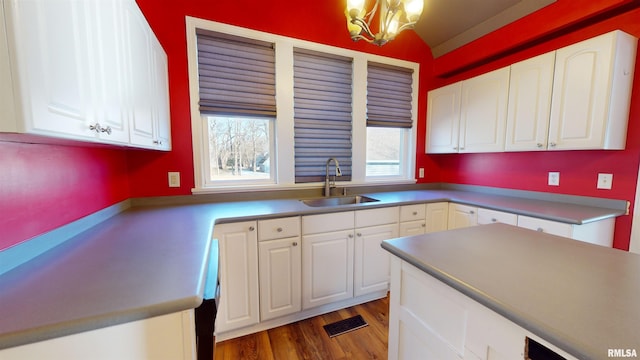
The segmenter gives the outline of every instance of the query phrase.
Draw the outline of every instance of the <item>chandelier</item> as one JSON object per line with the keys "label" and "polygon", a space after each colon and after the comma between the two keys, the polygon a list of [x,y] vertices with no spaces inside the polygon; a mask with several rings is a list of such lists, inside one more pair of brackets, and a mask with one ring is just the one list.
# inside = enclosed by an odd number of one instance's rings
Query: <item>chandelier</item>
{"label": "chandelier", "polygon": [[[367,13],[365,7],[366,0],[347,0],[347,6],[345,12],[347,20],[347,26],[351,37],[353,41],[363,40],[381,46],[394,39],[398,34],[404,30],[413,28],[420,16],[423,10],[423,0],[376,0],[375,5],[372,10]],[[378,32],[374,34],[371,27],[371,23],[375,16],[380,7]]]}

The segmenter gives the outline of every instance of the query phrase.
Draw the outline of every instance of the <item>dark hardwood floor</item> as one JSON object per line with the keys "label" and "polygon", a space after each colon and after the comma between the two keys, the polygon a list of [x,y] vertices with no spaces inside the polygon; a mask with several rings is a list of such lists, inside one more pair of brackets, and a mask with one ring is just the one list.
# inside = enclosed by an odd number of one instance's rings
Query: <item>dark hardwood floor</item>
{"label": "dark hardwood floor", "polygon": [[[387,297],[382,299],[344,309],[334,312],[261,332],[217,343],[215,350],[215,360],[273,359],[278,360],[301,359],[320,360],[343,359],[387,359],[389,302]],[[331,338],[326,333],[323,326],[330,323],[357,315],[361,315],[368,324],[366,327]]]}

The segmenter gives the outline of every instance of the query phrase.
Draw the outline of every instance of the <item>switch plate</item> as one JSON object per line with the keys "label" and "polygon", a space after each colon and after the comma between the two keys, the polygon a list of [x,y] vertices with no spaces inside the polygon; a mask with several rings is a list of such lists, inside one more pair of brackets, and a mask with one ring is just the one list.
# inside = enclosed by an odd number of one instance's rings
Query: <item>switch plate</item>
{"label": "switch plate", "polygon": [[419,178],[424,178],[424,168],[419,168]]}
{"label": "switch plate", "polygon": [[597,185],[597,189],[610,189],[612,188],[613,174],[601,173],[599,173],[598,176]]}
{"label": "switch plate", "polygon": [[560,173],[558,172],[549,172],[548,175],[548,185],[553,186],[559,186],[560,178]]}
{"label": "switch plate", "polygon": [[171,187],[180,187],[180,173],[178,172],[168,172],[168,186]]}

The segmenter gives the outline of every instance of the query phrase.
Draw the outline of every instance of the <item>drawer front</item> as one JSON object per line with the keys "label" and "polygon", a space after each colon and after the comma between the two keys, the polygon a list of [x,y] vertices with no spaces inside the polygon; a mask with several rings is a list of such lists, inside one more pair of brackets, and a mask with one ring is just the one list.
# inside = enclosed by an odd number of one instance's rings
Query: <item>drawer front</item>
{"label": "drawer front", "polygon": [[264,220],[258,220],[258,240],[260,241],[290,237],[300,236],[301,232],[300,225],[300,219],[297,215],[293,217]]}
{"label": "drawer front", "polygon": [[573,231],[573,226],[570,224],[562,223],[549,220],[542,219],[524,216],[518,216],[518,226],[525,228],[555,235],[567,237],[572,237]]}
{"label": "drawer front", "polygon": [[329,213],[325,214],[302,216],[302,230],[303,234],[309,234],[322,233],[349,229],[353,230],[354,226],[354,214],[353,210],[348,212]]}
{"label": "drawer front", "polygon": [[488,224],[497,222],[506,224],[511,225],[517,225],[517,215],[515,214],[487,209],[479,208],[478,211],[478,224]]}
{"label": "drawer front", "polygon": [[399,212],[398,207],[389,207],[385,208],[380,208],[364,210],[359,210],[355,212],[355,227],[357,228],[397,223],[399,219]]}
{"label": "drawer front", "polygon": [[426,218],[426,204],[415,204],[413,205],[405,205],[400,207],[400,222],[410,221],[423,220]]}

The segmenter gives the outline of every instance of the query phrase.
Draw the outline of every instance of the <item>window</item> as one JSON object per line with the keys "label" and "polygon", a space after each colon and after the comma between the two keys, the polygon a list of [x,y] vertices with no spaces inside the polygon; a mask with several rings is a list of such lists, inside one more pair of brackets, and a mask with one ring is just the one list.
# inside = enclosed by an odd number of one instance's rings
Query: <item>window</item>
{"label": "window", "polygon": [[244,191],[254,189],[293,189],[322,186],[326,161],[332,157],[338,158],[343,176],[336,179],[347,187],[373,183],[414,183],[415,133],[415,115],[419,64],[285,37],[195,18],[186,17],[190,102],[195,180],[194,193]]}
{"label": "window", "polygon": [[406,161],[408,148],[407,144],[410,143],[410,131],[413,126],[412,108],[413,91],[412,87],[413,79],[413,71],[409,69],[369,62],[367,72],[367,140],[366,163],[366,174],[367,178],[386,177],[397,177],[404,178],[410,170]]}
{"label": "window", "polygon": [[241,181],[248,182],[270,182],[274,177],[270,156],[273,152],[272,145],[272,128],[273,120],[260,117],[222,116],[212,116],[206,116],[207,126],[207,161],[209,165],[207,169],[207,182],[231,182],[236,183]]}

